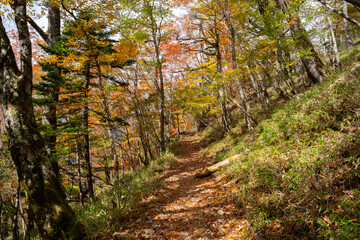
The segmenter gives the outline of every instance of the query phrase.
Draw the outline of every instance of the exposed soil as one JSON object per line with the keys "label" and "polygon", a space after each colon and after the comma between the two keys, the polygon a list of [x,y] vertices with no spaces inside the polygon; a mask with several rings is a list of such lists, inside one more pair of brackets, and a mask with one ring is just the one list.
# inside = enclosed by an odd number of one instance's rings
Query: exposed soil
{"label": "exposed soil", "polygon": [[211,165],[215,162],[204,157],[199,156],[202,146],[196,138],[185,137],[181,142],[175,166],[163,172],[160,177],[164,183],[164,187],[155,195],[150,197],[143,202],[144,210],[130,219],[125,223],[123,232],[128,234],[136,239],[243,239],[246,223],[238,209],[237,210],[228,197],[231,190],[231,183],[226,183],[219,174],[201,179],[194,178],[195,173],[207,166]]}

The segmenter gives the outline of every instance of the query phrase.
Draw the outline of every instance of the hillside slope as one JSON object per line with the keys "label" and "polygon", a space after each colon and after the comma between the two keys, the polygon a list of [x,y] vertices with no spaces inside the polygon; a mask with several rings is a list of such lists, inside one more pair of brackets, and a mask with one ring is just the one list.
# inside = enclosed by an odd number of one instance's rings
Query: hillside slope
{"label": "hillside slope", "polygon": [[[232,197],[240,211],[244,212],[247,218],[255,232],[255,239],[354,239],[360,236],[360,131],[360,64],[354,63],[346,69],[328,78],[325,83],[312,88],[274,110],[271,118],[261,122],[254,131],[253,136],[237,134],[234,130],[221,140],[212,143],[208,148],[203,151],[204,156],[215,158],[219,161],[236,154],[241,154],[238,161],[222,172],[230,178],[236,180],[236,190]],[[347,53],[345,60],[351,64],[358,55],[358,50]]]}

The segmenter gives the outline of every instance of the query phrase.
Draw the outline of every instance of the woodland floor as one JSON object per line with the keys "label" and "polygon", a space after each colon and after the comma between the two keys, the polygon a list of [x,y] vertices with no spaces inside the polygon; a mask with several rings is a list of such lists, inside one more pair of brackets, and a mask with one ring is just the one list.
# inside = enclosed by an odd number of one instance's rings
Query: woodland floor
{"label": "woodland floor", "polygon": [[242,231],[247,223],[228,197],[231,190],[231,183],[226,183],[219,174],[200,179],[194,178],[195,173],[207,166],[211,165],[215,162],[199,155],[203,146],[195,137],[184,137],[181,142],[177,156],[177,163],[171,168],[161,173],[160,177],[164,184],[163,188],[155,195],[143,200],[143,209],[138,213],[124,223],[124,232],[137,239],[234,239],[242,239]]}

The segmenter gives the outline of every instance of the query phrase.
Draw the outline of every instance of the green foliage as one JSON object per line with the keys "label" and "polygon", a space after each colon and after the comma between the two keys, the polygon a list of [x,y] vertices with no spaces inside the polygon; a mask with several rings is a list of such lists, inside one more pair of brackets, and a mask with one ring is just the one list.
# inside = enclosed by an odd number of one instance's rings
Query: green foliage
{"label": "green foliage", "polygon": [[157,178],[158,172],[174,165],[175,161],[175,156],[171,153],[165,153],[150,163],[150,165],[146,167],[141,167],[135,170],[124,174],[120,180],[114,183],[114,186],[104,189],[98,193],[97,199],[92,202],[86,204],[84,207],[77,210],[77,214],[91,236],[94,237],[100,234],[111,231],[122,226],[116,225],[119,219],[123,218],[131,211],[136,211],[142,199],[156,193],[157,189],[162,185]]}

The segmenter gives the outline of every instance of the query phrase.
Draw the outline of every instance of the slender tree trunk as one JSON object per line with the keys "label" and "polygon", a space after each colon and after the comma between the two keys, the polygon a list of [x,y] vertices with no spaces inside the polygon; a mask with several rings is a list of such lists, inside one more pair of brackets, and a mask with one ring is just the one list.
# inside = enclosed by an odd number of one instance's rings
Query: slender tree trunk
{"label": "slender tree trunk", "polygon": [[0,237],[1,239],[5,239],[5,238],[2,226],[3,226],[3,218],[2,220],[3,212],[3,204],[2,195],[0,191]]}
{"label": "slender tree trunk", "polygon": [[9,140],[9,149],[17,170],[20,182],[28,197],[29,205],[38,229],[43,239],[61,239],[64,233],[68,237],[73,230],[74,235],[74,239],[83,239],[86,235],[83,227],[77,220],[75,214],[66,201],[66,196],[59,180],[50,163],[43,139],[38,130],[34,114],[32,100],[32,54],[29,30],[27,25],[26,0],[15,0],[13,4],[13,8],[15,12],[15,20],[19,38],[20,48],[20,62],[21,70],[18,69],[14,54],[7,34],[0,17],[0,89],[1,107],[5,121]]}
{"label": "slender tree trunk", "polygon": [[348,18],[348,10],[347,3],[345,0],[343,3],[343,12],[346,17],[345,19],[344,17],[344,21],[345,39],[346,45],[348,50],[352,49],[353,47],[352,36],[351,38],[350,27],[348,21],[346,18]]}
{"label": "slender tree trunk", "polygon": [[32,231],[33,231],[34,227],[34,220],[33,222],[34,216],[32,214],[32,210],[31,212],[30,207],[28,204],[26,207],[27,216],[26,223],[26,230],[24,234],[24,240],[30,240],[30,236]]}
{"label": "slender tree trunk", "polygon": [[267,117],[270,117],[270,114],[269,109],[263,94],[262,91],[261,87],[259,85],[257,80],[253,74],[253,73],[250,72],[249,76],[254,89],[255,89],[256,94],[262,105],[264,110]]}
{"label": "slender tree trunk", "polygon": [[[105,154],[104,161],[104,172],[105,178],[107,183],[110,183],[111,181],[110,169],[108,159],[108,155],[107,151],[106,144],[104,144],[104,156]],[[105,139],[104,140],[105,142]]]}
{"label": "slender tree trunk", "polygon": [[85,164],[87,183],[87,189],[91,198],[95,197],[94,196],[94,191],[92,175],[92,168],[90,152],[90,148],[89,127],[89,101],[88,96],[91,76],[90,75],[90,64],[87,64],[85,69],[86,73],[85,77],[84,98],[83,118],[84,132],[84,152]]}
{"label": "slender tree trunk", "polygon": [[[55,173],[59,178],[60,176],[59,166],[58,164],[56,148],[57,137],[56,133],[57,127],[57,107],[56,105],[59,99],[59,93],[60,89],[59,84],[60,79],[54,79],[56,81],[50,94],[51,99],[49,104],[45,110],[45,117],[50,124],[51,132],[47,139],[45,139],[48,148],[50,153],[50,160]],[[61,29],[60,22],[60,9],[55,5],[48,1],[48,30],[49,42],[46,42],[50,48],[54,48],[60,36]],[[61,76],[60,69],[57,69],[59,78]]]}
{"label": "slender tree trunk", "polygon": [[148,152],[148,148],[149,150],[149,154],[151,151],[148,146],[149,145],[148,140],[145,135],[142,119],[144,119],[141,117],[140,102],[137,96],[138,82],[137,76],[136,74],[136,79],[134,84],[135,86],[134,87],[135,89],[133,95],[133,102],[135,105],[137,110],[135,110],[135,114],[138,124],[138,131],[140,136],[141,144],[143,149],[144,155],[144,160],[143,162],[145,166],[149,165]]}
{"label": "slender tree trunk", "polygon": [[[325,12],[328,23],[329,31],[330,31],[331,47],[333,53],[335,58],[334,65],[335,63],[335,68],[340,68],[341,70],[341,65],[338,48],[336,39],[334,31],[332,26],[332,22],[329,16],[328,11],[327,5],[325,5]],[[345,18],[344,21],[346,21]]]}
{"label": "slender tree trunk", "polygon": [[78,175],[78,179],[79,195],[79,200],[82,206],[84,205],[84,190],[82,184],[82,178],[81,173],[82,169],[81,164],[81,153],[80,155],[81,149],[80,145],[77,141],[76,144],[76,155]]}
{"label": "slender tree trunk", "polygon": [[155,50],[155,54],[156,68],[155,66],[156,74],[156,85],[160,100],[160,146],[161,152],[166,152],[166,138],[165,134],[166,110],[165,101],[164,82],[162,65],[163,65],[161,58],[160,49],[160,45],[162,37],[160,31],[160,26],[156,22],[153,14],[153,8],[147,0],[145,2],[149,11],[149,17],[151,22],[152,36],[154,46]]}
{"label": "slender tree trunk", "polygon": [[19,178],[18,179],[17,188],[15,200],[15,204],[14,205],[15,209],[14,216],[13,214],[11,221],[12,219],[12,234],[13,240],[18,240],[20,239],[19,232],[18,221],[18,217],[20,205],[20,190],[21,190]]}
{"label": "slender tree trunk", "polygon": [[[231,129],[230,128],[228,120],[228,113],[226,105],[226,100],[227,102],[226,96],[225,87],[222,83],[219,89],[219,95],[218,99],[219,99],[222,112],[222,121],[223,127],[225,131],[229,131]],[[222,78],[222,71],[223,73],[222,66],[222,58],[220,50],[220,40],[217,31],[215,33],[215,42],[213,45],[215,49],[216,60],[217,68],[217,72],[220,78],[221,76]],[[215,24],[216,26],[216,21]]]}
{"label": "slender tree trunk", "polygon": [[179,117],[180,113],[177,113],[176,116],[176,126],[177,138],[175,139],[179,140],[180,138],[180,133],[181,135],[180,130],[180,122]]}
{"label": "slender tree trunk", "polygon": [[118,176],[119,170],[119,163],[118,156],[116,151],[115,134],[111,121],[111,113],[110,111],[108,102],[103,85],[100,65],[96,62],[97,68],[98,78],[99,82],[102,105],[105,115],[105,120],[107,127],[107,132],[110,143],[110,147],[112,156],[114,162],[115,180],[119,180],[119,174]]}

